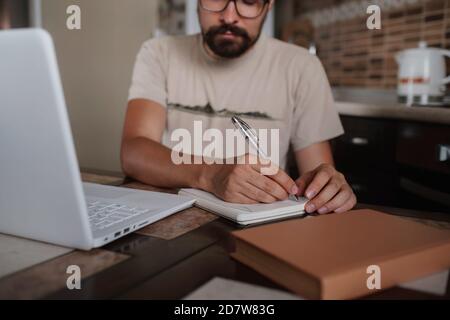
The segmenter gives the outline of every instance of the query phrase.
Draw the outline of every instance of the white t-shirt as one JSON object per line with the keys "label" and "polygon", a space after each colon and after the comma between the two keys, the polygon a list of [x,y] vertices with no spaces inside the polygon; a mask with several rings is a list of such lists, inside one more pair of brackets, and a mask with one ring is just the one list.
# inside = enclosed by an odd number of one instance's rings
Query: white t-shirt
{"label": "white t-shirt", "polygon": [[[203,44],[202,35],[169,37],[148,40],[143,44],[136,61],[129,93],[129,100],[138,99],[147,99],[158,103],[167,109],[166,134],[163,143],[169,147],[173,147],[177,143],[169,138],[175,129],[185,129],[194,134],[194,121],[201,121],[203,129],[215,128],[221,130],[225,137],[225,129],[235,129],[230,119],[234,115],[238,115],[255,129],[278,129],[280,138],[277,144],[279,164],[284,169],[290,144],[295,152],[316,143],[326,141],[343,134],[343,129],[334,103],[330,86],[323,68],[317,57],[311,55],[305,49],[262,35],[254,47],[242,56],[235,59],[214,58],[208,55]],[[268,153],[274,150],[268,135]]]}

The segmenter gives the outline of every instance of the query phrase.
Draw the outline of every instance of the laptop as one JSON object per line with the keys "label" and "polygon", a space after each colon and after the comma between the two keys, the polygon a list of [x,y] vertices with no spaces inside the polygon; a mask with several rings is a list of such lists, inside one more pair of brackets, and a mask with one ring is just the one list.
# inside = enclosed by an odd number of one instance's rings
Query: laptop
{"label": "laptop", "polygon": [[175,195],[82,183],[59,74],[55,52],[51,37],[46,31],[38,29],[19,29],[0,32],[0,233],[17,236],[77,249],[88,250],[102,246],[121,237],[193,205],[192,198]]}

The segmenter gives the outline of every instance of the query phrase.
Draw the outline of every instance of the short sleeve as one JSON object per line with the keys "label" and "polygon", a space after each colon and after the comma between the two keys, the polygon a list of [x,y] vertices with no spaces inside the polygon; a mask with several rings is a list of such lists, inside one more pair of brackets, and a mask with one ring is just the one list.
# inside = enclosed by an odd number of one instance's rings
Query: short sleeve
{"label": "short sleeve", "polygon": [[343,134],[344,132],[337,109],[336,109],[330,85],[322,64],[316,56],[307,56],[310,60],[300,73],[300,77],[299,84],[295,87],[293,123],[291,133],[291,141],[294,151],[299,151],[317,143],[327,141]]}
{"label": "short sleeve", "polygon": [[128,101],[135,99],[144,99],[151,100],[160,104],[164,107],[166,107],[167,92],[166,87],[166,75],[164,71],[163,54],[159,39],[152,39],[143,44],[137,56],[133,72],[131,84],[129,91]]}

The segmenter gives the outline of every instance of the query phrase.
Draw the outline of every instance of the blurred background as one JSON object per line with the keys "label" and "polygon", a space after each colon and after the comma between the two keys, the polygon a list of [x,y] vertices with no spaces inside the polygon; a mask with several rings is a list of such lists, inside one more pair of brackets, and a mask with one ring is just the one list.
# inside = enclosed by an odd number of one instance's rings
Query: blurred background
{"label": "blurred background", "polygon": [[[277,0],[274,10],[267,20],[264,31],[268,35],[305,48],[320,58],[329,77],[346,132],[344,136],[333,142],[338,168],[346,174],[361,201],[402,207],[431,209],[450,212],[450,112],[446,85],[443,79],[447,74],[449,60],[444,58],[450,46],[450,0]],[[146,39],[168,35],[191,34],[199,31],[196,10],[198,0],[0,0],[0,29],[28,27],[43,27],[51,33],[54,39],[80,164],[84,168],[120,171],[119,153],[121,134],[133,64],[140,46]],[[67,7],[74,4],[81,6],[82,30],[71,31],[66,28]],[[366,24],[369,15],[366,11],[369,4],[378,4],[381,9],[382,29],[369,31]]]}

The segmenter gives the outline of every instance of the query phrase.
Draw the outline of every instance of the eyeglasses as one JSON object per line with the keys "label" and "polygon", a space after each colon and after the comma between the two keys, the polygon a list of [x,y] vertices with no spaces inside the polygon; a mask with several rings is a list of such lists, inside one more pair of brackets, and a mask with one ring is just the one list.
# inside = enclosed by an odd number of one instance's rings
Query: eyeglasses
{"label": "eyeglasses", "polygon": [[230,2],[234,2],[236,10],[239,16],[243,18],[250,19],[254,19],[259,17],[263,12],[266,6],[271,0],[200,0],[200,4],[201,8],[209,12],[220,13],[226,10],[230,3]]}

